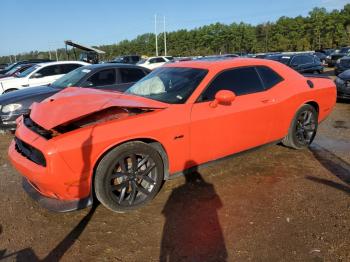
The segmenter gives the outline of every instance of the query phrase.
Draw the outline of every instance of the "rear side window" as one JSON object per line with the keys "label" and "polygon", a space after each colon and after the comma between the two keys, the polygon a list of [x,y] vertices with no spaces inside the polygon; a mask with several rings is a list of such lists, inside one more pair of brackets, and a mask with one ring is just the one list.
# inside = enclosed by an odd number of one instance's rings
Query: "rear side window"
{"label": "rear side window", "polygon": [[210,84],[201,96],[199,101],[209,101],[214,99],[216,93],[220,90],[229,90],[234,92],[237,96],[242,95],[264,91],[264,87],[256,70],[254,67],[246,67],[240,68],[235,69],[227,70],[219,74]]}
{"label": "rear side window", "polygon": [[265,89],[268,89],[272,87],[282,81],[283,81],[283,78],[274,71],[268,67],[262,66],[261,66],[256,67],[256,68],[263,82]]}
{"label": "rear side window", "polygon": [[119,69],[121,77],[121,82],[124,83],[136,82],[141,79],[141,78],[145,76],[145,74],[141,69],[129,68],[121,68]]}
{"label": "rear side window", "polygon": [[58,65],[53,65],[51,66],[47,66],[37,71],[39,72],[36,73],[40,73],[42,77],[50,76],[54,75],[58,75],[61,74],[60,66]]}
{"label": "rear side window", "polygon": [[293,58],[291,63],[297,65],[299,65],[305,63],[305,61],[304,61],[302,56],[296,56]]}
{"label": "rear side window", "polygon": [[68,73],[73,70],[77,68],[83,66],[79,64],[64,64],[60,66],[61,68],[61,74],[65,74]]}
{"label": "rear side window", "polygon": [[314,57],[313,56],[307,55],[308,56],[303,56],[303,61],[305,64],[309,63],[313,63],[314,61]]}
{"label": "rear side window", "polygon": [[166,61],[161,57],[157,57],[159,58],[153,58],[148,61],[151,63],[161,63]]}
{"label": "rear side window", "polygon": [[107,70],[102,70],[96,73],[87,80],[87,82],[90,82],[89,86],[93,86],[93,87],[110,85],[115,84],[116,80],[116,73],[114,69],[105,69]]}

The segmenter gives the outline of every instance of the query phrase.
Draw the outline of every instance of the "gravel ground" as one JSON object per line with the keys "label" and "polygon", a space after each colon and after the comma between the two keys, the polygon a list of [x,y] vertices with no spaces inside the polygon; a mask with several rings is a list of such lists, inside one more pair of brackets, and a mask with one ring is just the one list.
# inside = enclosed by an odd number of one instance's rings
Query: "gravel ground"
{"label": "gravel ground", "polygon": [[191,176],[196,178],[189,181],[182,177],[166,182],[155,200],[140,210],[125,214],[114,214],[100,205],[89,209],[63,214],[50,212],[41,208],[25,195],[21,187],[19,174],[8,164],[6,152],[11,136],[0,134],[0,260],[7,261],[157,261],[161,258],[162,261],[350,261],[350,103],[337,103],[335,109],[329,118],[321,124],[316,140],[310,150],[296,151],[277,145],[268,146],[199,170]]}

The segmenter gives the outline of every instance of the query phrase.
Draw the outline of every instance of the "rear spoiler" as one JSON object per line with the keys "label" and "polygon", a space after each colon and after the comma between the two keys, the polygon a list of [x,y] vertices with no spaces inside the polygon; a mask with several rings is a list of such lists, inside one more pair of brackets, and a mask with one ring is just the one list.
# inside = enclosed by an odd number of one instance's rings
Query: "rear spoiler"
{"label": "rear spoiler", "polygon": [[301,74],[305,77],[310,78],[318,78],[331,79],[329,76],[316,74]]}

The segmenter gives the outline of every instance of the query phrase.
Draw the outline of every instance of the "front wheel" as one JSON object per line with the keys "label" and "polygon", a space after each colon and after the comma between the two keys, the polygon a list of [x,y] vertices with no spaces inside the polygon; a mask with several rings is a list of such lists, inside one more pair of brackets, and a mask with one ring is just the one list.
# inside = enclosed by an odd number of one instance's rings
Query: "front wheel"
{"label": "front wheel", "polygon": [[318,125],[318,114],[314,107],[306,104],[301,107],[297,112],[295,116],[289,129],[288,135],[281,142],[286,146],[296,149],[302,149],[308,147],[312,142],[316,134]]}
{"label": "front wheel", "polygon": [[163,180],[164,175],[163,164],[160,154],[152,147],[145,143],[144,142],[129,142],[115,148],[105,155],[97,167],[94,182],[96,197],[105,207],[115,212],[123,212],[135,209],[145,204],[156,196],[159,190]]}

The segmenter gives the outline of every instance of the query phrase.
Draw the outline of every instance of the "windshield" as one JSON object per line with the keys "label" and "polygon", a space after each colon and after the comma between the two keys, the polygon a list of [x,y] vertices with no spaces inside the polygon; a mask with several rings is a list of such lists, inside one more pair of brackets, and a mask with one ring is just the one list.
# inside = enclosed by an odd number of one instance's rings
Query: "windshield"
{"label": "windshield", "polygon": [[5,75],[11,75],[17,72],[18,69],[20,69],[19,65],[18,67],[15,67],[8,71]]}
{"label": "windshield", "polygon": [[91,69],[80,67],[68,73],[52,83],[51,86],[55,88],[63,89],[67,87],[76,86],[81,79],[89,73],[91,72]]}
{"label": "windshield", "polygon": [[145,63],[147,59],[141,59],[135,64],[141,64]]}
{"label": "windshield", "polygon": [[22,78],[27,76],[40,67],[41,66],[37,65],[35,66],[29,67],[28,69],[17,75],[17,77]]}
{"label": "windshield", "polygon": [[13,63],[4,68],[4,70],[8,70],[12,69],[16,64],[17,66],[17,63]]}
{"label": "windshield", "polygon": [[339,52],[340,53],[348,53],[348,52],[350,49],[349,47],[343,47],[345,48],[341,48]]}
{"label": "windshield", "polygon": [[288,64],[290,60],[290,57],[286,56],[282,56],[282,58],[278,61],[284,64]]}
{"label": "windshield", "polygon": [[207,70],[203,69],[187,68],[163,67],[165,68],[159,68],[152,72],[129,88],[126,93],[145,97],[159,101],[172,104],[178,104],[185,103],[188,98],[193,92],[205,76],[207,74]]}

